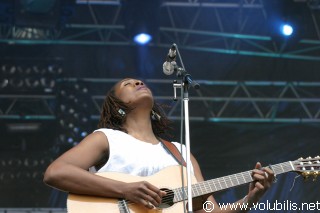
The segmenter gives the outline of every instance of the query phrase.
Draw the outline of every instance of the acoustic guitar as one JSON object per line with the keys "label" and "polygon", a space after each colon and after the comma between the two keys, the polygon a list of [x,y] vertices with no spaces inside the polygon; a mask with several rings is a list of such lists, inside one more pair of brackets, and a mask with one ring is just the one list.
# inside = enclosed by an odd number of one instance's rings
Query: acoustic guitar
{"label": "acoustic guitar", "polygon": [[[97,173],[96,175],[129,183],[130,182],[147,181],[168,193],[162,199],[162,204],[158,207],[150,210],[141,205],[122,199],[107,198],[74,194],[69,193],[67,200],[67,205],[68,213],[141,213],[157,213],[161,212],[174,213],[184,212],[184,200],[187,200],[187,188],[182,186],[182,181],[181,177],[183,172],[183,177],[187,176],[185,167],[177,166],[170,166],[151,176],[145,177],[134,176],[126,174],[109,172],[103,173]],[[194,176],[192,178],[192,197],[194,198],[244,184],[252,182],[252,170],[234,174],[201,182],[197,182]],[[301,174],[305,178],[313,177],[315,179],[320,173],[320,157],[318,156],[314,158],[309,157],[305,159],[301,158],[297,160],[271,165],[270,168],[274,171],[275,175],[293,171]]]}

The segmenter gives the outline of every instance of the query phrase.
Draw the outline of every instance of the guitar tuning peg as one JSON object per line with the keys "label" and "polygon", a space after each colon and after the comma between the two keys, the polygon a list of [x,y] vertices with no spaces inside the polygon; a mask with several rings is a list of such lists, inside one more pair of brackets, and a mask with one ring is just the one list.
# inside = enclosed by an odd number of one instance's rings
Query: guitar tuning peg
{"label": "guitar tuning peg", "polygon": [[307,172],[303,172],[302,175],[305,181],[307,181],[310,175],[310,173],[308,170]]}
{"label": "guitar tuning peg", "polygon": [[313,159],[310,157],[310,156],[306,158],[308,159]]}
{"label": "guitar tuning peg", "polygon": [[301,157],[297,160],[303,160],[303,158]]}
{"label": "guitar tuning peg", "polygon": [[316,180],[319,174],[319,172],[314,172],[313,175],[313,181],[317,181]]}

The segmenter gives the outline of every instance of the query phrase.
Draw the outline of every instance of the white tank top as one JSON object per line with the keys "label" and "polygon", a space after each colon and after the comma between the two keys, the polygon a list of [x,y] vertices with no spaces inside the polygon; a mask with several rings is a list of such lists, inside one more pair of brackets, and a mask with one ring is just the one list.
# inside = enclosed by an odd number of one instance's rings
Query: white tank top
{"label": "white tank top", "polygon": [[[121,131],[117,130],[103,128],[94,131],[100,131],[104,133],[108,139],[109,145],[109,158],[106,164],[101,167],[97,172],[119,172],[133,175],[142,176],[149,176],[154,174],[166,167],[174,165],[179,165],[172,155],[164,148],[161,142],[155,145],[137,139],[132,136]],[[181,145],[176,142],[172,142],[178,149],[181,154]],[[184,159],[186,154],[185,146],[183,145],[182,151]],[[193,167],[192,170],[193,173]]]}

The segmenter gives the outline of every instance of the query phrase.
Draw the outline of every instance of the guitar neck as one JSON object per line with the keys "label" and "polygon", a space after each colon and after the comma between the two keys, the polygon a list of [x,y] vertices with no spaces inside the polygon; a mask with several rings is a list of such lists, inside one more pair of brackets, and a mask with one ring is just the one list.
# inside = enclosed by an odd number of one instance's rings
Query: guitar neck
{"label": "guitar neck", "polygon": [[[252,174],[252,170],[234,174],[201,182],[192,185],[192,197],[196,197],[208,194],[211,194],[215,192],[227,189],[232,187],[239,186],[243,184],[249,183],[253,181]],[[287,162],[281,163],[273,165],[270,166],[273,171],[276,175],[292,171],[294,170],[291,160]],[[178,202],[186,199],[187,197],[187,187],[183,187],[181,188],[175,189],[175,195],[176,193],[175,202]]]}

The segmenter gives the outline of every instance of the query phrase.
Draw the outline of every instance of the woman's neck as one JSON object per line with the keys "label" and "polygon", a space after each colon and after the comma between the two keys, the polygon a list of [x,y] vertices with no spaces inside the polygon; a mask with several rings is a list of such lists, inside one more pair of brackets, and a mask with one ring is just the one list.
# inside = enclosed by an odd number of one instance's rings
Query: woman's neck
{"label": "woman's neck", "polygon": [[154,144],[158,143],[158,140],[154,134],[152,127],[150,116],[151,115],[145,113],[144,115],[140,113],[141,114],[135,113],[129,113],[131,114],[127,116],[124,126],[130,135],[142,141],[148,142]]}

